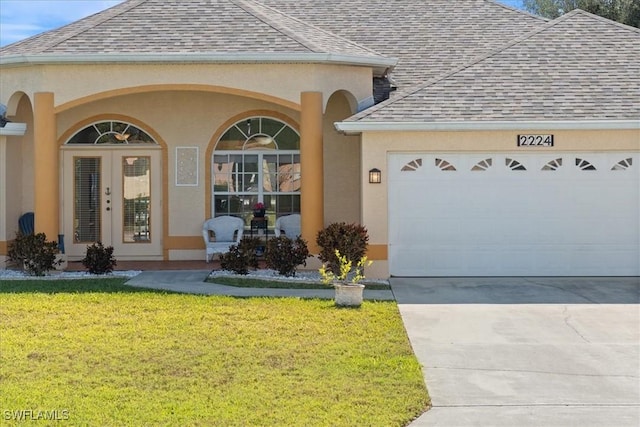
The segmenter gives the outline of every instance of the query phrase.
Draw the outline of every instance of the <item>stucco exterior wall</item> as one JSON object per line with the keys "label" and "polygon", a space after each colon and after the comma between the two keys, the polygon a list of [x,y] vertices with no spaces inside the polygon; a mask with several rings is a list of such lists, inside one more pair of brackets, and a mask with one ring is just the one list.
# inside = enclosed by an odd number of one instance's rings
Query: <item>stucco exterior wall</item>
{"label": "stucco exterior wall", "polygon": [[329,101],[324,119],[323,131],[324,135],[324,218],[325,226],[335,222],[360,223],[360,216],[360,139],[356,136],[346,136],[337,132],[333,124],[354,114],[344,96],[336,93]]}
{"label": "stucco exterior wall", "polygon": [[[0,136],[0,256],[6,254],[7,244],[10,240],[13,240],[18,229],[18,221],[21,214],[25,212],[22,208],[22,192],[18,190],[21,184],[22,178],[20,171],[21,146],[19,137],[5,136]],[[0,269],[5,268],[5,264],[0,258]]]}
{"label": "stucco exterior wall", "polygon": [[[432,152],[445,153],[511,152],[516,153],[569,152],[640,151],[640,130],[579,130],[571,131],[537,130],[533,132],[523,131],[470,131],[448,132],[369,132],[362,134],[361,167],[365,171],[375,167],[382,170],[382,184],[368,184],[368,177],[361,174],[362,196],[362,222],[368,229],[370,237],[370,246],[375,258],[379,258],[369,270],[369,276],[388,277],[388,268],[386,258],[386,248],[388,241],[388,193],[394,189],[388,187],[389,171],[387,167],[387,161],[390,153]],[[554,134],[554,147],[517,147],[516,140],[518,133]]]}
{"label": "stucco exterior wall", "polygon": [[19,218],[22,214],[32,210],[32,204],[25,205],[25,195],[20,191],[16,191],[21,187],[23,179],[21,173],[21,161],[13,161],[13,159],[21,159],[21,145],[18,137],[7,137],[7,159],[11,159],[6,163],[6,215],[6,234],[7,240],[12,240],[19,228],[18,223]]}
{"label": "stucco exterior wall", "polygon": [[[7,160],[8,156],[7,151],[7,136],[0,136],[0,242],[5,242],[4,245],[6,246],[7,236],[7,220],[8,222],[7,213],[7,183]],[[0,254],[3,254],[6,250],[7,247],[0,247]],[[0,266],[1,269],[4,266]]]}
{"label": "stucco exterior wall", "polygon": [[[32,99],[34,93],[44,91],[56,93],[55,104],[58,109],[66,109],[91,98],[111,92],[116,95],[122,90],[130,92],[132,87],[142,91],[155,91],[159,86],[168,85],[180,86],[191,85],[195,89],[201,86],[208,86],[213,90],[225,90],[229,93],[246,94],[253,93],[291,108],[299,105],[301,92],[310,90],[322,92],[325,105],[331,94],[338,90],[349,90],[359,102],[370,98],[372,93],[372,72],[370,68],[340,65],[298,64],[83,64],[66,64],[62,65],[8,66],[1,68],[0,91],[7,98],[17,91],[23,91]],[[7,103],[7,99],[0,101]]]}
{"label": "stucco exterior wall", "polygon": [[[166,145],[166,184],[168,200],[163,201],[163,206],[167,206],[168,236],[201,236],[202,223],[211,210],[205,203],[207,192],[211,191],[205,179],[207,169],[211,163],[207,156],[207,148],[216,144],[214,136],[231,117],[251,111],[272,112],[285,115],[295,122],[299,121],[299,112],[258,100],[229,95],[186,91],[167,91],[152,93],[141,93],[117,97],[87,104],[59,114],[58,123],[59,143],[63,145],[73,133],[94,121],[104,120],[115,115],[124,120],[129,117],[143,124],[144,129],[158,135],[162,144]],[[176,147],[198,147],[198,186],[176,186]]]}
{"label": "stucco exterior wall", "polygon": [[[31,103],[27,98],[23,97],[21,100],[14,121],[26,123],[27,127],[24,137],[15,137],[17,151],[11,161],[15,163],[11,166],[14,168],[12,174],[20,177],[20,181],[16,183],[18,188],[28,189],[33,188],[34,182],[34,170],[33,166],[34,146],[34,138],[33,115]],[[32,192],[28,191],[21,191],[20,196],[14,201],[19,205],[19,209],[22,213],[34,210],[34,197]]]}

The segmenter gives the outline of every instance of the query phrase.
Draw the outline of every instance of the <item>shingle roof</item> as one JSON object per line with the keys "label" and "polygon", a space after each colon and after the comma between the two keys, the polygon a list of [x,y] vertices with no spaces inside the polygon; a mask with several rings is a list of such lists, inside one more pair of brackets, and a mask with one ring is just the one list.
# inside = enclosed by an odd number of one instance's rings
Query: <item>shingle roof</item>
{"label": "shingle roof", "polygon": [[112,8],[58,29],[0,48],[0,56],[23,55],[176,54],[260,52],[265,53],[304,53],[308,52],[394,58],[399,57],[400,62],[392,74],[395,83],[404,87],[432,78],[483,53],[490,51],[516,35],[542,25],[545,20],[488,0],[259,0],[129,0]]}
{"label": "shingle roof", "polygon": [[400,58],[390,77],[401,87],[422,82],[442,74],[483,54],[488,53],[518,36],[544,25],[548,20],[503,5],[490,0],[258,0],[284,12],[331,32],[368,47],[384,55]]}
{"label": "shingle roof", "polygon": [[323,53],[373,57],[383,57],[374,51],[251,0],[129,0],[109,9],[58,29],[35,36],[0,49],[0,55],[57,55],[110,54],[152,54],[247,53]]}
{"label": "shingle roof", "polygon": [[112,8],[55,30],[0,48],[0,59],[23,56],[72,56],[123,54],[143,58],[147,55],[181,55],[258,53],[265,54],[328,54],[371,59],[378,65],[393,64],[389,57],[399,57],[399,62],[390,75],[402,90],[391,99],[353,117],[352,121],[428,122],[449,121],[629,119],[640,118],[640,31],[581,11],[575,11],[551,22],[488,0],[128,0]]}
{"label": "shingle roof", "polygon": [[424,122],[548,120],[640,120],[640,29],[629,27],[579,10],[575,10],[491,53],[403,94],[399,93],[393,98],[353,117],[348,121],[373,122]]}

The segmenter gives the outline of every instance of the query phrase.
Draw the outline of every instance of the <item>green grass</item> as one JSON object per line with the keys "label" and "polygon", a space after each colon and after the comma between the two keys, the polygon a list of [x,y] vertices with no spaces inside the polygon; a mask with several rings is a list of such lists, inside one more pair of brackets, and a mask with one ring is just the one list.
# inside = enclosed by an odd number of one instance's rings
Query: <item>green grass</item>
{"label": "green grass", "polygon": [[25,279],[15,280],[0,280],[0,293],[96,293],[94,292],[105,293],[123,292],[132,293],[168,293],[168,291],[157,290],[158,291],[130,286],[123,284],[129,279],[125,278],[100,278],[96,279],[77,279],[31,280]]}
{"label": "green grass", "polygon": [[[291,289],[332,289],[332,286],[317,282],[295,281],[290,281],[273,279],[265,280],[267,279],[248,278],[232,276],[215,276],[217,277],[208,278],[207,282],[231,286],[253,288],[268,288]],[[376,290],[389,290],[391,286],[381,283],[368,283],[365,281],[366,288]]]}
{"label": "green grass", "polygon": [[395,302],[365,302],[360,309],[339,309],[327,300],[211,297],[153,292],[123,286],[124,279],[59,281],[0,281],[0,410],[69,411],[65,425],[92,425],[287,426],[404,426],[429,406],[420,366],[412,353]]}

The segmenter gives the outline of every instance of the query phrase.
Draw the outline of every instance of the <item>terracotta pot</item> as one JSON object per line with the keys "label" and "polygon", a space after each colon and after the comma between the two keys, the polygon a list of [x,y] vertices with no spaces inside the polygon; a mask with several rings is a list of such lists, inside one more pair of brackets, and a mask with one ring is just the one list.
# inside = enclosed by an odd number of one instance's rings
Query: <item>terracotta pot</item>
{"label": "terracotta pot", "polygon": [[334,283],[335,295],[335,302],[336,306],[347,307],[361,307],[363,300],[363,291],[365,286],[361,284],[354,284]]}

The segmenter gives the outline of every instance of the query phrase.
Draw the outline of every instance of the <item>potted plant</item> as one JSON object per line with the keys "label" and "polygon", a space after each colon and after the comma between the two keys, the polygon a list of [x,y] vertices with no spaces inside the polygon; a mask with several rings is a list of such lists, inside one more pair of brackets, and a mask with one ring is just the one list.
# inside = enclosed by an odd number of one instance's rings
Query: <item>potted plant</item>
{"label": "potted plant", "polygon": [[266,208],[264,204],[265,203],[259,202],[255,204],[253,209],[254,217],[258,218],[262,218],[265,216]]}
{"label": "potted plant", "polygon": [[323,264],[319,270],[323,283],[333,285],[335,292],[335,303],[337,306],[350,307],[361,307],[363,300],[363,293],[365,285],[359,283],[365,278],[364,273],[365,266],[371,265],[372,261],[368,261],[366,256],[362,256],[354,268],[353,262],[343,255],[336,248],[335,253],[339,263],[339,273],[335,273],[328,268]]}

